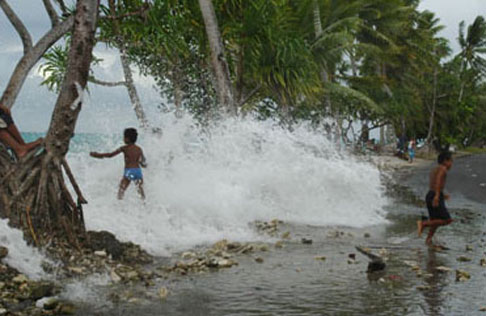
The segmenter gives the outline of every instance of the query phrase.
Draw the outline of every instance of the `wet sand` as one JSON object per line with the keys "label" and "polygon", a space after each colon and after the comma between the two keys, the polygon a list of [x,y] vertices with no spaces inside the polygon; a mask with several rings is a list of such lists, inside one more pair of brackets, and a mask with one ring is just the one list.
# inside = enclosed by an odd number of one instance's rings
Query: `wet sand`
{"label": "wet sand", "polygon": [[[284,242],[284,247],[279,249],[272,246],[273,240],[269,239],[270,251],[239,257],[237,267],[199,275],[175,277],[169,280],[159,280],[157,286],[142,290],[155,292],[162,285],[169,289],[169,296],[164,300],[149,300],[137,304],[92,302],[79,310],[78,315],[278,315],[481,315],[480,308],[486,305],[486,267],[480,267],[480,259],[485,258],[485,222],[482,190],[486,190],[479,184],[484,182],[486,155],[458,158],[448,178],[448,189],[454,199],[449,203],[451,215],[457,220],[451,226],[439,229],[437,236],[440,241],[448,244],[451,250],[443,252],[430,251],[424,244],[424,239],[416,236],[416,221],[425,210],[422,196],[428,186],[428,171],[433,164],[426,162],[417,167],[407,168],[395,175],[396,184],[387,183],[387,194],[391,200],[387,208],[389,224],[359,229],[340,227],[320,227],[287,223],[280,227],[280,231],[290,231],[291,239]],[[368,258],[358,253],[355,248],[356,244],[372,248],[377,253],[381,250],[387,258],[387,268],[382,272],[366,274]],[[458,269],[470,272],[471,280],[458,282],[454,272]],[[312,244],[302,244],[303,237],[313,240]],[[437,270],[439,266],[450,268],[450,273]],[[256,255],[263,259],[263,263],[255,262]],[[465,257],[471,261],[457,261],[460,256]],[[316,260],[316,256],[325,256],[326,260]],[[354,255],[357,260],[351,260],[350,255]]]}

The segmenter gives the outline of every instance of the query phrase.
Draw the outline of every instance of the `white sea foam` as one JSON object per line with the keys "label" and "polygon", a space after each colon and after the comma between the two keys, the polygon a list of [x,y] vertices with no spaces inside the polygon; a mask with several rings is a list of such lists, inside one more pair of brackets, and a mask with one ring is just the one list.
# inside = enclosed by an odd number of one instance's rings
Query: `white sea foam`
{"label": "white sea foam", "polygon": [[8,225],[8,220],[0,219],[0,245],[7,247],[9,251],[8,256],[3,260],[8,264],[33,279],[39,279],[47,276],[44,272],[41,267],[42,262],[47,260],[38,250],[30,246],[28,246],[23,238],[23,234],[20,230],[12,228]]}
{"label": "white sea foam", "polygon": [[[112,231],[121,239],[136,242],[155,254],[162,255],[198,244],[213,242],[222,238],[234,240],[251,240],[257,238],[249,224],[256,220],[269,220],[275,218],[291,222],[318,225],[341,225],[360,227],[385,222],[383,207],[386,203],[378,170],[370,164],[359,161],[349,155],[338,152],[322,131],[310,129],[305,125],[296,126],[292,132],[279,126],[273,122],[264,122],[251,119],[227,120],[203,132],[197,126],[189,117],[178,119],[167,116],[161,124],[164,133],[162,137],[143,135],[141,143],[150,165],[144,172],[147,201],[145,207],[141,204],[134,189],[127,190],[125,201],[116,201],[117,187],[122,175],[123,159],[121,155],[113,159],[99,160],[89,158],[88,152],[71,154],[69,160],[89,202],[85,209],[85,218],[88,229]],[[102,149],[113,149],[122,144],[121,136],[113,143],[107,142]],[[107,132],[112,127],[107,120]],[[116,126],[114,130],[119,131],[124,127]],[[101,150],[93,147],[89,150]]]}

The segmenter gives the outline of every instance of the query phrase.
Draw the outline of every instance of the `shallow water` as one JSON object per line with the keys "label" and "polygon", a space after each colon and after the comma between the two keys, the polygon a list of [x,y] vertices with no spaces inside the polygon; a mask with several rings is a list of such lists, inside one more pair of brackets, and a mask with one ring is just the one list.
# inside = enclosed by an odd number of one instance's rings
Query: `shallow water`
{"label": "shallow water", "polygon": [[[420,170],[409,176],[400,178],[400,183],[412,185],[411,191],[405,188],[389,185],[388,193],[392,202],[387,207],[389,223],[362,228],[336,227],[332,228],[297,224],[284,224],[280,231],[290,231],[292,238],[283,249],[277,249],[238,258],[239,266],[229,269],[197,276],[176,278],[169,281],[161,281],[152,291],[161,286],[167,286],[171,293],[166,300],[154,300],[135,305],[123,304],[98,309],[93,307],[80,311],[79,315],[84,315],[88,312],[94,315],[416,315],[480,315],[479,308],[486,305],[486,267],[480,267],[479,262],[485,255],[484,213],[477,202],[460,198],[450,210],[456,221],[452,226],[439,229],[437,236],[440,241],[445,243],[452,249],[442,252],[430,251],[423,245],[424,238],[417,238],[415,221],[421,216],[422,204],[409,193],[422,190],[420,178],[428,173]],[[387,268],[383,273],[366,274],[368,259],[355,250],[355,245],[365,245],[377,251],[382,247],[387,249]],[[471,280],[456,283],[454,269],[464,269],[472,275]],[[422,276],[418,276],[404,261],[415,261],[422,271]],[[442,273],[435,270],[439,265],[451,268],[452,272]],[[472,262],[459,262],[456,258],[462,255],[472,258]],[[307,246],[300,242],[302,237],[311,238],[314,242]],[[356,254],[356,263],[348,263],[348,254]],[[254,262],[254,256],[260,256],[265,260],[261,264]],[[462,203],[468,205],[468,209],[454,207]],[[325,261],[316,260],[315,256],[327,256]],[[473,251],[466,251],[466,245],[472,246]],[[363,238],[366,232],[371,234],[371,238]],[[419,286],[428,286],[427,290],[421,290]]]}
{"label": "shallow water", "polygon": [[[67,296],[79,303],[78,315],[460,315],[477,315],[480,307],[486,305],[486,268],[480,267],[479,260],[485,256],[484,189],[486,155],[458,159],[448,179],[452,199],[449,204],[455,223],[438,231],[437,238],[452,249],[441,253],[428,250],[416,235],[416,221],[425,210],[421,196],[426,192],[429,166],[423,169],[410,169],[411,174],[395,175],[398,185],[381,181],[378,171],[371,165],[337,151],[328,141],[303,127],[291,135],[273,126],[250,121],[229,123],[213,131],[210,138],[195,132],[190,122],[178,121],[166,131],[162,139],[141,139],[152,167],[145,172],[149,202],[142,208],[133,191],[129,191],[127,201],[120,203],[115,199],[116,187],[120,175],[121,159],[108,162],[87,159],[87,151],[116,148],[119,144],[117,138],[107,137],[94,143],[80,143],[69,159],[90,202],[86,209],[87,229],[105,229],[113,231],[119,239],[137,242],[160,257],[156,266],[175,259],[171,254],[226,238],[236,242],[260,240],[272,244],[275,240],[259,234],[248,224],[255,220],[283,219],[285,223],[280,232],[290,231],[292,238],[284,248],[238,257],[239,266],[202,275],[178,277],[158,281],[157,286],[130,290],[155,294],[159,287],[167,287],[170,293],[166,300],[149,298],[137,304],[111,303],[105,294],[109,292],[107,276],[95,276],[88,280],[69,285]],[[356,245],[388,250],[387,270],[382,273],[370,275],[366,273],[368,259],[355,250]],[[455,268],[471,272],[471,281],[455,282]],[[403,261],[415,261],[424,273],[420,277]],[[436,272],[438,265],[454,269],[448,273]],[[312,238],[312,245],[301,244],[301,237]],[[471,262],[457,262],[460,255],[471,257]],[[347,263],[349,254],[356,254],[356,262]],[[255,263],[255,256],[263,257],[264,263]],[[387,194],[383,197],[382,183],[386,183]],[[315,256],[326,256],[326,261],[315,260]],[[472,246],[472,251],[466,252],[466,245]],[[430,286],[424,291],[416,287]]]}

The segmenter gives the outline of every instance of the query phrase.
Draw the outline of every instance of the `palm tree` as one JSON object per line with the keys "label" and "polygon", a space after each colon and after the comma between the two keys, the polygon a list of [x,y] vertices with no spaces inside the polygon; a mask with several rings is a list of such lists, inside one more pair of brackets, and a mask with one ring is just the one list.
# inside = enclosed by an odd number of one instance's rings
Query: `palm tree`
{"label": "palm tree", "polygon": [[212,2],[212,0],[199,0],[200,9],[202,14],[211,51],[211,62],[217,85],[217,93],[220,105],[229,113],[236,114],[236,109],[233,94],[233,88],[230,77],[230,74],[227,61],[226,62],[222,37],[219,28],[218,23]]}
{"label": "palm tree", "polygon": [[483,16],[478,16],[474,21],[467,29],[467,34],[465,34],[465,23],[463,20],[459,26],[459,35],[458,39],[461,49],[460,53],[456,56],[461,59],[461,70],[460,74],[462,81],[458,100],[459,104],[462,101],[466,82],[471,79],[466,77],[468,70],[472,70],[476,74],[482,76],[486,75],[486,60],[482,55],[486,54],[486,22]]}

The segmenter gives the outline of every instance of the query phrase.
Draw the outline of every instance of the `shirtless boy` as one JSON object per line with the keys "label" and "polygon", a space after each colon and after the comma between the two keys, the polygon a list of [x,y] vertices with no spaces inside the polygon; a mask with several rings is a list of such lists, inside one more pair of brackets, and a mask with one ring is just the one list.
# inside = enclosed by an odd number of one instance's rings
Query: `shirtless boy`
{"label": "shirtless boy", "polygon": [[131,181],[134,181],[137,186],[138,192],[143,200],[145,196],[143,188],[143,177],[141,167],[145,168],[147,166],[145,160],[142,149],[135,144],[137,140],[138,136],[136,129],[132,128],[127,128],[124,132],[124,141],[126,145],[119,148],[115,151],[110,153],[103,153],[91,152],[89,156],[96,158],[110,158],[122,153],[124,154],[125,166],[124,174],[119,186],[118,199],[123,199],[124,194]]}
{"label": "shirtless boy", "polygon": [[433,169],[430,174],[429,187],[429,191],[426,196],[426,202],[429,214],[429,220],[417,222],[419,238],[420,237],[424,228],[429,226],[429,232],[426,240],[426,244],[432,247],[437,247],[432,244],[432,239],[438,227],[448,225],[453,221],[451,218],[445,205],[445,200],[449,200],[449,196],[443,193],[443,191],[446,181],[447,173],[452,166],[453,162],[452,157],[450,152],[443,152],[438,157],[438,162],[439,166]]}
{"label": "shirtless boy", "polygon": [[20,133],[12,119],[10,109],[0,104],[0,141],[2,142],[13,150],[18,158],[22,158],[31,150],[35,148],[41,144],[44,139],[40,138],[33,142],[29,143],[25,143]]}

